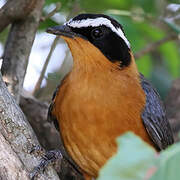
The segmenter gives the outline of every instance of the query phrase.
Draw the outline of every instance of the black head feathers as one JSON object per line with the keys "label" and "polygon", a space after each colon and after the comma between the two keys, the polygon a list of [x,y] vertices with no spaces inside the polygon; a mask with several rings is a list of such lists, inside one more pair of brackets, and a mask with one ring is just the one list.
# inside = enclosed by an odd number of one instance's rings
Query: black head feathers
{"label": "black head feathers", "polygon": [[70,27],[73,32],[80,35],[89,41],[99,49],[110,61],[115,62],[119,61],[121,66],[127,66],[129,65],[131,60],[130,49],[130,44],[126,37],[125,36],[122,26],[114,19],[106,15],[100,14],[81,14],[71,19],[64,24],[69,27]]}

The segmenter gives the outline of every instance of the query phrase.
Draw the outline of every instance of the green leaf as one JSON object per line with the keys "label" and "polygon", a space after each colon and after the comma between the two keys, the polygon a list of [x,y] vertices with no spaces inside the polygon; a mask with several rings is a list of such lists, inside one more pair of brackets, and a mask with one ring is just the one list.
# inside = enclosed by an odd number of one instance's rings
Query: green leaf
{"label": "green leaf", "polygon": [[170,74],[167,70],[166,66],[163,64],[165,64],[163,60],[163,62],[160,62],[156,61],[154,66],[153,69],[153,70],[150,77],[149,76],[150,81],[155,88],[156,86],[156,89],[159,93],[162,99],[164,100],[167,95],[172,84],[172,80],[173,80],[171,75]]}
{"label": "green leaf", "polygon": [[61,13],[62,11],[69,12],[71,9],[72,11],[72,5],[73,7],[74,3],[76,0],[60,0],[62,1],[58,0],[46,0],[45,2],[45,6],[48,5],[50,5],[54,3],[55,4],[60,2],[61,4]]}
{"label": "green leaf", "polygon": [[144,76],[149,77],[150,77],[153,67],[153,64],[151,59],[149,55],[145,55],[147,56],[144,56],[136,61],[136,62],[139,72],[141,72]]}
{"label": "green leaf", "polygon": [[54,3],[56,3],[60,1],[58,0],[46,0],[45,3],[47,5]]}
{"label": "green leaf", "polygon": [[[149,38],[147,39],[151,41],[150,42],[157,40],[158,40],[164,37],[165,33],[163,32],[164,31],[155,26],[149,23],[142,23],[140,24],[139,25],[139,29],[142,34],[143,32],[144,37]],[[146,42],[149,43],[149,42],[150,41]]]}
{"label": "green leaf", "polygon": [[133,3],[134,7],[135,5],[140,7],[144,9],[143,10],[147,13],[147,12],[150,13],[148,12],[153,13],[155,13],[156,9],[156,1],[154,0],[134,0]]}
{"label": "green leaf", "polygon": [[159,159],[158,169],[155,173],[150,179],[151,180],[179,180],[180,178],[180,172],[179,168],[180,162],[180,143],[178,143],[173,145],[161,153]]}
{"label": "green leaf", "polygon": [[9,28],[5,28],[0,34],[0,42],[5,43],[6,40],[8,36],[9,30]]}
{"label": "green leaf", "polygon": [[41,30],[44,31],[49,27],[52,27],[58,25],[56,22],[49,18],[50,19],[44,20],[46,21],[41,22],[38,29],[41,31]]}
{"label": "green leaf", "polygon": [[119,0],[97,0],[99,1],[95,0],[80,0],[81,7],[88,12],[96,12],[97,14],[97,11],[103,12],[104,10],[111,9],[126,9],[132,6],[132,0],[121,1]]}
{"label": "green leaf", "polygon": [[118,151],[116,155],[114,155],[100,171],[100,175],[98,179],[96,180],[139,180],[144,179],[146,175],[149,168],[153,168],[152,167],[155,163],[155,150],[147,144],[144,142],[137,136],[130,132],[129,132],[117,139],[118,149]]}
{"label": "green leaf", "polygon": [[163,44],[159,49],[162,54],[163,58],[164,56],[164,61],[165,61],[169,71],[174,78],[175,78],[179,77],[180,73],[179,68],[180,70],[180,57],[179,50],[176,44],[174,43],[176,42],[170,42]]}

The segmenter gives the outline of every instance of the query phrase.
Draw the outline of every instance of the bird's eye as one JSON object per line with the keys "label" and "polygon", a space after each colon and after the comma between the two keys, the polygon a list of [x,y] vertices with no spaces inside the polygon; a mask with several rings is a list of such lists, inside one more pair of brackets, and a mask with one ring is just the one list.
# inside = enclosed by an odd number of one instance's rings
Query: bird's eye
{"label": "bird's eye", "polygon": [[99,38],[103,36],[103,32],[102,29],[98,28],[94,29],[93,29],[91,33],[92,37],[96,39],[97,38]]}

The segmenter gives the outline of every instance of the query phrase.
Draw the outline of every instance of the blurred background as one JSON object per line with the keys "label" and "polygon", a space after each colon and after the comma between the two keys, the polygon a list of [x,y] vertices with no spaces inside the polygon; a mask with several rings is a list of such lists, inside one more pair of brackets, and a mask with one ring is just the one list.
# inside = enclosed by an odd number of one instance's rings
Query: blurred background
{"label": "blurred background", "polygon": [[[131,47],[135,55],[139,71],[145,75],[153,84],[158,90],[162,98],[165,99],[170,88],[173,80],[180,76],[180,42],[172,34],[179,33],[180,29],[173,18],[179,14],[177,7],[169,3],[178,3],[180,0],[97,0],[46,0],[43,12],[44,19],[42,18],[32,49],[24,82],[24,88],[28,93],[32,94],[37,98],[45,101],[49,101],[55,88],[72,66],[72,57],[66,44],[63,40],[55,38],[55,36],[45,32],[47,28],[58,24],[62,24],[69,19],[78,14],[87,12],[94,13],[103,13],[112,16],[122,24],[126,35],[131,44]],[[8,29],[6,28],[0,35],[0,56],[2,55],[4,47],[5,41],[7,39]],[[0,0],[0,7],[7,1],[3,0]]]}
{"label": "blurred background", "polygon": [[[179,37],[180,31],[180,4],[179,0],[37,0],[0,0],[0,59],[2,75],[9,91],[13,95],[16,102],[21,108],[31,125],[40,143],[46,150],[55,149],[61,149],[63,154],[63,145],[60,140],[59,133],[55,130],[54,126],[47,121],[47,115],[49,104],[53,93],[65,75],[71,70],[73,63],[71,55],[66,43],[61,39],[51,34],[46,33],[46,28],[61,24],[80,13],[102,13],[113,17],[123,25],[126,36],[129,41],[136,60],[139,71],[147,77],[157,89],[165,103],[167,111],[167,116],[171,125],[176,141],[178,140],[178,133],[180,130],[180,45]],[[59,173],[62,180],[78,180],[82,178],[74,178],[75,174],[75,170],[66,162],[62,162],[62,169]]]}

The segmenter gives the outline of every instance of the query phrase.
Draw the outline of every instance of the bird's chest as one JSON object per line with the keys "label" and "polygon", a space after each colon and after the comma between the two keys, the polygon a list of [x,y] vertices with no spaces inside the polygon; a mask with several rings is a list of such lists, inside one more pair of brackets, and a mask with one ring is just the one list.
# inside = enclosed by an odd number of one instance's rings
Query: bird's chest
{"label": "bird's chest", "polygon": [[[116,151],[116,145],[115,141],[116,137],[129,130],[136,131],[143,128],[140,118],[140,114],[143,104],[143,99],[136,94],[133,95],[133,91],[128,96],[127,87],[120,86],[115,82],[103,82],[103,80],[91,81],[88,77],[86,81],[69,85],[65,84],[62,86],[56,98],[54,111],[59,121],[60,129],[65,146],[67,150],[76,163],[87,173],[95,177],[97,176],[98,171],[104,164]],[[139,98],[139,103],[133,102],[132,98],[137,99]]]}

